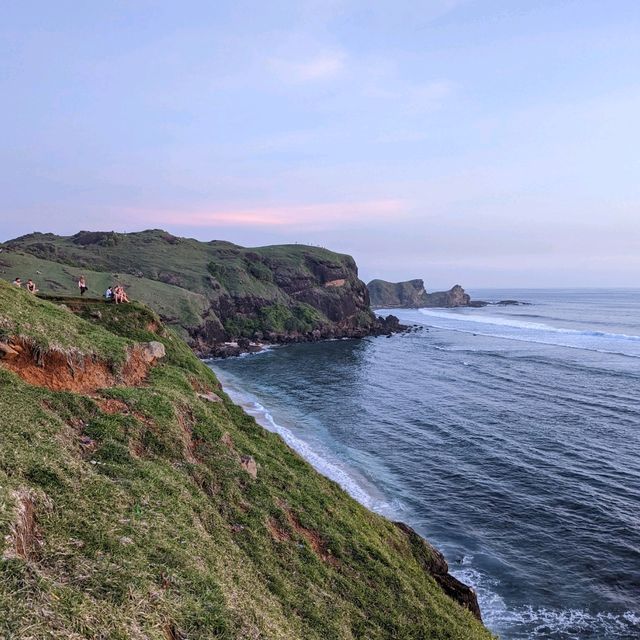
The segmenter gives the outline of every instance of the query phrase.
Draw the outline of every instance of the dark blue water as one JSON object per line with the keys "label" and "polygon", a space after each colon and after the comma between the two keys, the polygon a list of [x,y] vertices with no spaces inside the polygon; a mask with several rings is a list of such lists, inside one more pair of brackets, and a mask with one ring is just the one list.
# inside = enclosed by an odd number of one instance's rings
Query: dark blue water
{"label": "dark blue water", "polygon": [[515,298],[532,302],[531,306],[395,312],[402,320],[425,327],[421,332],[396,337],[292,346],[245,358],[212,363],[232,394],[268,427],[277,431],[319,469],[342,484],[357,499],[388,516],[408,522],[444,551],[454,574],[477,589],[486,625],[503,638],[604,639],[640,639],[640,291],[502,291],[473,293],[479,298]]}

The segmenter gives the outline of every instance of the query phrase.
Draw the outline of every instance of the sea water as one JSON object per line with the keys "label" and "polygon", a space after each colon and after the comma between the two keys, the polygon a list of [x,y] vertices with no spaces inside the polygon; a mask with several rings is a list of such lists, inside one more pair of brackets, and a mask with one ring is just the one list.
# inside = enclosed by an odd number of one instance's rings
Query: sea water
{"label": "sea water", "polygon": [[445,553],[452,573],[477,590],[485,624],[504,639],[640,639],[640,291],[473,291],[473,297],[497,301],[508,298],[529,302],[527,306],[392,311],[405,323],[420,325],[421,331],[385,338],[331,342],[275,348],[258,355],[211,363],[232,396],[260,421],[363,504],[387,516],[409,523]]}

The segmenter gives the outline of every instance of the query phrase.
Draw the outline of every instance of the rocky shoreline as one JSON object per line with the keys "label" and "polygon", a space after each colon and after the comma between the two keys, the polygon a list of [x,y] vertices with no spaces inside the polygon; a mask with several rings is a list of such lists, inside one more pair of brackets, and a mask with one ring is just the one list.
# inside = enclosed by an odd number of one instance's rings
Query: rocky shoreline
{"label": "rocky shoreline", "polygon": [[378,316],[374,324],[368,328],[332,326],[324,330],[317,329],[306,333],[294,332],[281,333],[269,332],[267,334],[259,333],[252,339],[242,337],[235,340],[221,341],[210,343],[201,342],[194,345],[194,350],[197,356],[204,359],[235,357],[248,353],[258,353],[272,346],[281,345],[317,342],[342,339],[360,339],[373,336],[390,336],[412,330],[410,326],[402,324],[396,316],[389,315],[385,317]]}

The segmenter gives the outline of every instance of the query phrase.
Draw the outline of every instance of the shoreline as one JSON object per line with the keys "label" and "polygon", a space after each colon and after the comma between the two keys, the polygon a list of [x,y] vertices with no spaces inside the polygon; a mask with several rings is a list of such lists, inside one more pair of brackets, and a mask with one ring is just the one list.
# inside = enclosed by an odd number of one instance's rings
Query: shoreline
{"label": "shoreline", "polygon": [[276,336],[271,340],[251,340],[244,338],[217,343],[207,347],[191,345],[195,355],[203,361],[221,359],[261,353],[272,348],[296,344],[306,344],[324,342],[330,342],[342,340],[362,340],[368,338],[392,337],[398,335],[428,330],[425,326],[417,324],[406,325],[395,322],[391,324],[393,328],[388,327],[383,330],[379,330],[361,333],[362,332],[333,335],[319,336],[313,334],[297,335],[282,335]]}
{"label": "shoreline", "polygon": [[[424,569],[432,576],[446,594],[465,608],[469,609],[478,620],[483,620],[476,590],[453,575],[443,553],[426,538],[414,530],[412,526],[396,519],[399,515],[393,508],[394,500],[387,500],[381,491],[377,497],[372,494],[371,489],[378,489],[373,483],[368,491],[355,469],[330,459],[306,441],[294,434],[292,430],[278,423],[267,408],[249,391],[238,385],[226,374],[221,372],[212,365],[216,359],[209,358],[202,360],[217,376],[223,389],[234,403],[254,418],[261,427],[280,436],[284,442],[314,468],[316,472],[321,474],[339,485],[341,489],[367,509],[385,518],[405,532],[412,539],[412,544],[426,548],[433,560],[425,564]],[[265,353],[267,350],[254,354]]]}

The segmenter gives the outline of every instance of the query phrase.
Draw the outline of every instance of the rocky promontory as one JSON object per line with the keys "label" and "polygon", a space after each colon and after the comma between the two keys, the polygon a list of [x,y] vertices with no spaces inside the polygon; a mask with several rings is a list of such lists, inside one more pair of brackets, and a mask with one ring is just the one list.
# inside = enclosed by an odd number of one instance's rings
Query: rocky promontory
{"label": "rocky promontory", "polygon": [[425,288],[423,279],[417,279],[396,283],[377,279],[368,283],[367,287],[373,308],[414,308],[475,306],[470,297],[461,286],[457,284],[447,291],[428,293]]}
{"label": "rocky promontory", "polygon": [[86,276],[90,297],[100,296],[108,286],[118,283],[125,287],[131,299],[140,300],[158,312],[164,322],[176,328],[201,356],[225,355],[248,350],[243,345],[250,344],[299,342],[348,337],[352,338],[391,333],[401,328],[396,317],[378,318],[371,310],[368,289],[358,276],[358,270],[353,257],[318,247],[294,244],[247,248],[223,241],[202,242],[194,239],[178,237],[160,229],[133,233],[81,231],[71,236],[59,236],[48,233],[33,233],[4,243],[0,263],[0,276],[6,279],[34,277],[41,293],[56,296],[76,295],[78,275]]}

